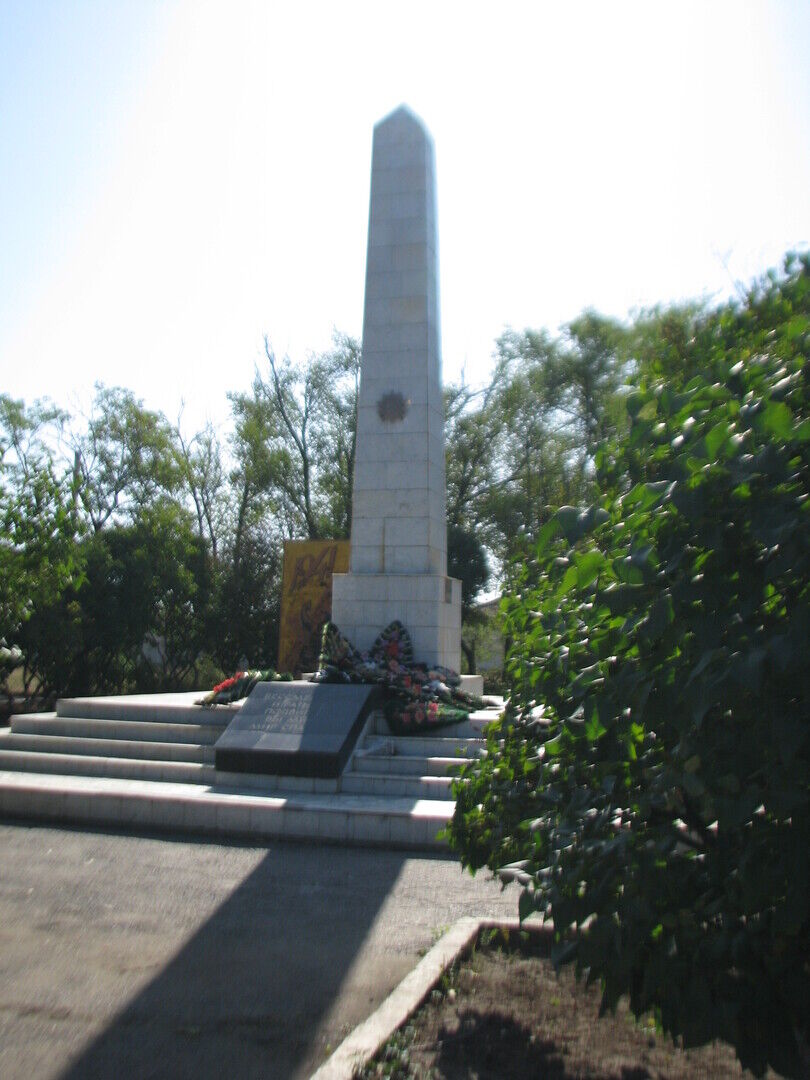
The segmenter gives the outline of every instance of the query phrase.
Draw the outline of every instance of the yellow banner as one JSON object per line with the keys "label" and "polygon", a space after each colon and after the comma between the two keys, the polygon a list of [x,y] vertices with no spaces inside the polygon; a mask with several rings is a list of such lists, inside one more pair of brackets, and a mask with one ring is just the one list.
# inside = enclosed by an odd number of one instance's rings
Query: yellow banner
{"label": "yellow banner", "polygon": [[284,548],[278,670],[295,674],[316,669],[322,626],[331,618],[332,586],[332,573],[347,573],[349,566],[350,544],[349,540],[320,540],[316,541],[285,541]]}

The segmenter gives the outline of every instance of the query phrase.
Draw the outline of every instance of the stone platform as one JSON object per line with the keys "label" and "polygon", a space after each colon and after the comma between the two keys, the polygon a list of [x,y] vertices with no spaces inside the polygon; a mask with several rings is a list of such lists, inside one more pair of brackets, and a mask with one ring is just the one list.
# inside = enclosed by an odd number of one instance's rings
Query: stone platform
{"label": "stone platform", "polygon": [[372,712],[340,777],[327,778],[236,773],[216,768],[214,745],[245,703],[206,708],[194,704],[200,693],[59,700],[56,712],[13,716],[10,729],[0,730],[0,816],[14,818],[261,839],[286,837],[419,850],[443,850],[447,845],[436,836],[453,815],[452,777],[466,761],[484,753],[484,727],[498,717],[497,709],[473,714],[469,721],[424,737],[398,737],[391,735],[380,712]]}

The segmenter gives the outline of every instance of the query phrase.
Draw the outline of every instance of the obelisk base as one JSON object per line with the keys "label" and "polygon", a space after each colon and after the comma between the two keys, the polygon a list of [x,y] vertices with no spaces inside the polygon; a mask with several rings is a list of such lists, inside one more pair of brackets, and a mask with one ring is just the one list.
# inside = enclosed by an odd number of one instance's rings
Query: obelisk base
{"label": "obelisk base", "polygon": [[460,671],[461,607],[461,582],[457,579],[437,575],[417,574],[346,574],[332,575],[332,620],[357,649],[366,650],[372,646],[379,633],[394,620],[399,620],[411,635],[415,661],[444,666],[456,672]]}

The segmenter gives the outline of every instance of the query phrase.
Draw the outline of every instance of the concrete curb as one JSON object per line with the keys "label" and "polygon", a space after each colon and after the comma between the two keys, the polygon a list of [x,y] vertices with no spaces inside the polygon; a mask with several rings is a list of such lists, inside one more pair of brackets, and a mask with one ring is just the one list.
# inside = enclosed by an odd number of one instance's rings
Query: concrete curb
{"label": "concrete curb", "polygon": [[545,929],[534,923],[521,925],[518,919],[503,920],[462,917],[436,943],[369,1018],[355,1028],[309,1080],[352,1080],[357,1070],[367,1064],[390,1038],[419,1008],[447,970],[473,948],[482,931],[494,928],[514,933],[520,930],[541,931]]}
{"label": "concrete curb", "polygon": [[288,839],[429,851],[445,851],[448,842],[436,840],[437,832],[447,826],[453,803],[400,797],[387,799],[377,796],[301,793],[267,793],[229,788],[213,789],[197,784],[18,772],[0,770],[0,821],[20,820],[178,833],[259,841]]}

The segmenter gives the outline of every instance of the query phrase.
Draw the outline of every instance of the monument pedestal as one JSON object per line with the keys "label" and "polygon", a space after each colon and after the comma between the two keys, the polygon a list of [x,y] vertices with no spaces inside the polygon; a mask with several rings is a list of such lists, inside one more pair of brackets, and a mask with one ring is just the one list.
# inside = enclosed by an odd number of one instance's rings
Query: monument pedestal
{"label": "monument pedestal", "polygon": [[378,635],[392,621],[399,620],[409,631],[416,661],[442,665],[457,672],[460,668],[461,583],[458,579],[432,574],[395,574],[350,573],[333,575],[332,620],[357,649],[368,650]]}

